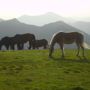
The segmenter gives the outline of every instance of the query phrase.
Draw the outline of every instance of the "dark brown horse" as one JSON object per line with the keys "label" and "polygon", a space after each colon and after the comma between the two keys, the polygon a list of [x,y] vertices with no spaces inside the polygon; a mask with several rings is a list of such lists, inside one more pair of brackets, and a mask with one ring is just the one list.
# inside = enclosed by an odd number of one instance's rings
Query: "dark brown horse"
{"label": "dark brown horse", "polygon": [[31,49],[31,46],[34,50],[35,46],[33,43],[33,47],[32,44],[32,42],[35,42],[35,35],[33,34],[28,33],[24,34],[16,34],[14,37],[14,41],[12,42],[17,43],[18,49],[23,49],[24,47],[24,43],[28,42],[29,40],[29,49]]}
{"label": "dark brown horse", "polygon": [[84,55],[84,46],[85,48],[84,42],[84,38],[83,34],[82,34],[78,32],[67,32],[69,33],[63,32],[57,32],[59,33],[55,33],[52,38],[50,44],[49,56],[53,56],[52,55],[54,48],[55,43],[58,43],[61,48],[62,52],[62,56],[64,56],[64,44],[71,44],[75,42],[77,46],[78,49],[77,56],[79,56],[80,46],[82,48],[83,52],[83,57]]}
{"label": "dark brown horse", "polygon": [[48,46],[48,41],[46,39],[42,39],[40,40],[36,40],[36,42],[32,44],[36,45],[35,46],[35,48],[39,49],[39,47],[43,47],[43,49],[46,49]]}

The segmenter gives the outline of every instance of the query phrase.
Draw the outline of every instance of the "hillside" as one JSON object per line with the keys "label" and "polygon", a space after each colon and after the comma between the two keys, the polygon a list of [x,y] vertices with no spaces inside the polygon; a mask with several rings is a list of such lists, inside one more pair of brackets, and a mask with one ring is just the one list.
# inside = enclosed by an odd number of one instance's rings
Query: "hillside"
{"label": "hillside", "polygon": [[[0,51],[0,90],[89,90],[90,88],[90,55],[90,50],[86,50],[86,57],[81,57],[83,56],[77,57],[76,56],[76,51],[75,49],[73,50],[65,50],[65,54],[66,54],[64,58],[61,57],[61,50],[55,50],[55,51],[52,58],[49,58],[48,55],[48,50],[33,50],[11,51]],[[71,54],[72,52],[72,56]]]}
{"label": "hillside", "polygon": [[30,32],[32,33],[35,33],[36,31],[39,27],[32,25],[25,24],[20,22],[15,18],[13,19],[12,19],[0,22],[0,37],[7,36],[12,36],[16,34],[19,34],[22,33],[20,34]]}

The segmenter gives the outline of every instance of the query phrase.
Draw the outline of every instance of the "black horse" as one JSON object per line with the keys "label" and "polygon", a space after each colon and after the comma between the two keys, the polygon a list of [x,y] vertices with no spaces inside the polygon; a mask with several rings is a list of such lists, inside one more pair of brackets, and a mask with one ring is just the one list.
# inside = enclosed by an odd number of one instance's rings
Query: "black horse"
{"label": "black horse", "polygon": [[35,45],[35,48],[39,49],[39,47],[43,47],[45,50],[48,46],[48,41],[46,39],[43,39],[39,40],[35,40],[37,41],[33,42],[33,45]]}
{"label": "black horse", "polygon": [[14,50],[15,48],[15,44],[17,44],[17,42],[15,42],[15,37],[11,37],[5,36],[7,37],[3,37],[0,42],[0,51],[3,45],[4,46],[5,46],[7,50],[11,49]]}
{"label": "black horse", "polygon": [[10,44],[10,37],[6,37],[8,36],[4,37],[3,37],[0,42],[0,51],[2,47],[4,45],[8,51]]}

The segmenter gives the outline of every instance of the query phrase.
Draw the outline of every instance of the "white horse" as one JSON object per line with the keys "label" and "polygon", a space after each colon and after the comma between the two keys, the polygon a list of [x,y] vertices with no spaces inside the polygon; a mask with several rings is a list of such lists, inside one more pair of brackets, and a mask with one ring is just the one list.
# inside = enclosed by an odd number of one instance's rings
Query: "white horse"
{"label": "white horse", "polygon": [[54,48],[55,43],[58,43],[61,48],[62,52],[62,56],[64,56],[64,44],[71,44],[75,42],[77,46],[78,52],[77,51],[77,56],[79,56],[80,46],[82,48],[83,52],[83,57],[84,55],[84,48],[88,48],[89,47],[88,44],[87,45],[84,41],[84,37],[83,34],[82,34],[78,32],[57,32],[59,33],[55,33],[52,38],[50,42],[49,52],[49,56],[53,56],[52,55]]}

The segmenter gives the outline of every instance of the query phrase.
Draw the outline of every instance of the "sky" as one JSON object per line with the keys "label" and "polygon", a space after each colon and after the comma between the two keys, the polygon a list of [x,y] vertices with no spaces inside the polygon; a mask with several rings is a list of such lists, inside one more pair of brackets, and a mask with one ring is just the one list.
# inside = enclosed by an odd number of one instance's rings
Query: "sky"
{"label": "sky", "polygon": [[89,17],[90,15],[90,0],[0,0],[0,18],[4,19],[8,19],[15,18],[19,17],[23,15],[27,15],[34,16],[44,14],[48,12],[52,12],[64,17]]}

